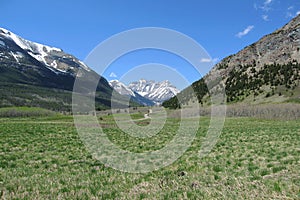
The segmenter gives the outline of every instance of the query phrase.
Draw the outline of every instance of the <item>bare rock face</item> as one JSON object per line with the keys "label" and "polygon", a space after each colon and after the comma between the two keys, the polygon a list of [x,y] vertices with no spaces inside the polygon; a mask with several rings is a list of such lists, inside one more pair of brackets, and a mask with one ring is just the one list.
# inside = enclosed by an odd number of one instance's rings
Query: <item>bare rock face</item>
{"label": "bare rock face", "polygon": [[272,33],[263,37],[257,42],[245,48],[236,54],[229,56],[224,59],[213,68],[210,74],[217,70],[225,78],[233,68],[237,68],[242,65],[244,66],[247,65],[255,66],[258,70],[266,64],[271,64],[275,63],[280,64],[285,64],[291,62],[296,61],[300,64],[300,14],[296,17],[283,27]]}
{"label": "bare rock face", "polygon": [[[283,27],[263,37],[258,41],[246,47],[237,53],[224,58],[220,63],[216,64],[210,72],[203,78],[195,82],[189,87],[177,95],[187,97],[185,103],[190,102],[190,87],[197,93],[198,100],[201,104],[209,101],[210,94],[219,94],[225,96],[227,102],[267,103],[270,102],[300,102],[300,14]],[[165,107],[177,108],[181,105],[173,98],[163,103]]]}

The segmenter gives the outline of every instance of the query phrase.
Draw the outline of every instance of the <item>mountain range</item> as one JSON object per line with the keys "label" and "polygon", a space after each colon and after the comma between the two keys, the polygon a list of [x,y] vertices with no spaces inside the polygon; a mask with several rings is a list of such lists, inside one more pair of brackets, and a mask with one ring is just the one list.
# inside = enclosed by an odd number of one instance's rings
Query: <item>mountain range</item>
{"label": "mountain range", "polygon": [[173,97],[180,92],[180,91],[167,80],[159,82],[156,82],[152,80],[139,79],[141,80],[137,81],[131,83],[127,86],[121,82],[117,80],[114,80],[110,81],[110,85],[118,92],[123,95],[126,95],[131,96],[132,99],[137,102],[143,105],[150,106],[155,105],[159,105],[163,102]]}
{"label": "mountain range", "polygon": [[[234,103],[241,102],[253,104],[268,103],[291,102],[300,102],[300,15],[298,15],[283,27],[265,36],[258,41],[246,47],[238,53],[229,56],[224,59],[213,67],[209,73],[199,80],[195,82],[189,87],[185,89],[175,97],[163,103],[163,106],[171,108],[178,108],[181,104],[188,104],[191,99],[191,95],[190,88],[194,90],[200,103],[209,105],[211,93],[217,93],[224,89],[226,93],[226,99],[227,103]],[[211,87],[210,92],[207,87],[208,82]],[[178,99],[183,99],[179,104]]]}
{"label": "mountain range", "polygon": [[[287,102],[300,102],[300,14],[283,27],[263,37],[258,41],[246,47],[236,54],[230,55],[214,66],[210,72],[187,88],[180,92],[166,80],[159,83],[142,79],[131,83],[127,86],[120,82],[116,81],[110,83],[87,66],[82,61],[58,48],[51,47],[26,40],[8,30],[0,28],[0,107],[11,106],[35,106],[60,111],[71,111],[73,86],[76,76],[82,73],[86,73],[100,80],[96,86],[95,106],[97,110],[111,108],[111,96],[114,89],[119,93],[118,99],[112,99],[122,108],[121,99],[125,99],[130,96],[130,106],[162,104],[164,107],[177,108],[184,104],[189,104],[192,98],[191,89],[195,91],[199,104],[210,105],[210,97],[212,93],[216,94],[225,89],[227,103],[231,104],[241,102],[253,104]],[[212,87],[208,91],[207,83]],[[178,103],[177,97],[183,101]]]}
{"label": "mountain range", "polygon": [[130,98],[134,101],[142,105],[147,106],[152,106],[156,104],[152,101],[142,96],[138,93],[134,91],[133,91],[129,88],[123,83],[117,80],[113,80],[109,81],[109,83],[114,90],[118,93],[122,95],[128,96]]}
{"label": "mountain range", "polygon": [[[111,100],[119,107],[123,107],[129,95],[131,106],[137,106],[141,105],[148,106],[152,106],[160,103],[176,95],[179,91],[167,81],[156,83],[153,81],[147,81],[143,80],[126,86],[122,83],[116,80],[109,83],[106,79],[100,76],[81,61],[72,55],[65,52],[61,49],[41,44],[24,39],[8,30],[0,27],[0,107],[11,106],[35,106],[60,111],[71,111],[73,86],[76,76],[85,73],[94,78],[100,80],[97,86],[95,99],[96,109],[106,109],[111,107]],[[111,99],[112,95],[114,88],[118,94]]]}
{"label": "mountain range", "polygon": [[140,80],[135,82],[129,83],[128,88],[146,98],[152,101],[156,104],[160,104],[165,101],[173,97],[180,92],[180,91],[167,80],[159,82],[156,82],[152,80],[148,80],[142,79]]}
{"label": "mountain range", "polygon": [[[60,111],[71,111],[72,99],[72,92],[75,79],[78,73],[86,73],[93,77],[99,79],[96,89],[95,103],[96,109],[105,109],[110,107],[111,103],[111,95],[113,90],[107,81],[102,77],[97,74],[80,60],[58,48],[51,47],[26,40],[15,34],[5,29],[0,28],[0,103],[0,107],[9,106],[35,106]],[[132,101],[132,105],[140,105]]]}

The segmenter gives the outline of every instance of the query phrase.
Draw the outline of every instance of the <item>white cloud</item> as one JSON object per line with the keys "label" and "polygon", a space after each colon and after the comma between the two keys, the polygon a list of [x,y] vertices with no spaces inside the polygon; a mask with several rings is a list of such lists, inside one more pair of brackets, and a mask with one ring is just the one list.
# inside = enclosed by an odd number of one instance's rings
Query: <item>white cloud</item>
{"label": "white cloud", "polygon": [[258,10],[258,7],[256,3],[254,5],[254,9],[257,10]]}
{"label": "white cloud", "polygon": [[293,18],[293,14],[291,12],[287,12],[286,14],[286,18]]}
{"label": "white cloud", "polygon": [[208,58],[203,58],[199,61],[202,63],[209,63],[213,62],[211,63],[216,64],[219,60],[219,58],[212,58],[214,59]]}
{"label": "white cloud", "polygon": [[293,10],[294,8],[294,6],[290,6],[289,8],[288,6],[288,10]]}
{"label": "white cloud", "polygon": [[300,14],[300,10],[298,11],[294,14],[291,12],[287,12],[286,14],[286,18],[293,18],[299,15]]}
{"label": "white cloud", "polygon": [[114,78],[118,77],[117,76],[113,71],[109,76],[109,77]]}
{"label": "white cloud", "polygon": [[269,16],[267,15],[262,15],[262,19],[265,21],[269,21]]}
{"label": "white cloud", "polygon": [[249,26],[244,30],[243,31],[238,33],[237,35],[236,33],[236,37],[240,38],[248,34],[254,27],[255,26],[251,25]]}
{"label": "white cloud", "polygon": [[211,63],[216,64],[219,60],[219,58],[212,58],[214,59],[208,58],[203,58],[199,61],[203,63],[208,63],[213,62]]}
{"label": "white cloud", "polygon": [[215,64],[218,63],[220,59],[219,58],[215,58],[213,60],[212,58],[212,62]]}
{"label": "white cloud", "polygon": [[274,1],[272,0],[265,0],[265,1],[262,6],[259,7],[260,9],[266,12],[267,12],[271,9],[270,4]]}
{"label": "white cloud", "polygon": [[212,62],[212,59],[208,58],[203,58],[199,61],[202,63],[207,63]]}
{"label": "white cloud", "polygon": [[273,0],[266,0],[264,3],[264,5],[270,5],[268,4],[272,3]]}

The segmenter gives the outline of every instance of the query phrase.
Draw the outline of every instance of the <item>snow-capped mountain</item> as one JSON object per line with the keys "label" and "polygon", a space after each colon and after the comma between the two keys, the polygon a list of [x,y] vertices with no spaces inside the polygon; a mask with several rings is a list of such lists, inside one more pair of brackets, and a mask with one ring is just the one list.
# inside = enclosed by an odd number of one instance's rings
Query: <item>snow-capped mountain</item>
{"label": "snow-capped mountain", "polygon": [[151,80],[150,81],[142,79],[141,80],[134,82],[130,83],[128,87],[128,88],[146,98],[156,103],[156,104],[160,104],[165,101],[173,97],[180,92],[176,87],[171,84],[168,80],[160,82],[156,82]]}
{"label": "snow-capped mountain", "polygon": [[[72,91],[76,75],[81,75],[85,74],[92,78],[87,83],[82,86],[81,90],[86,91],[87,87],[92,84],[93,80],[100,79],[96,91],[96,107],[100,109],[110,108],[111,104],[111,95],[114,87],[116,91],[122,94],[116,99],[116,102],[122,102],[123,95],[130,96],[130,100],[131,105],[136,105],[140,104],[147,105],[154,105],[153,101],[149,100],[148,96],[155,100],[155,103],[159,102],[154,94],[149,94],[146,98],[121,83],[110,84],[102,77],[97,74],[77,58],[69,54],[58,48],[52,47],[27,40],[3,28],[0,28],[0,106],[37,106],[57,110],[70,110],[72,103]],[[117,103],[120,107],[125,106],[121,103]],[[164,95],[166,92],[162,90],[161,91]],[[161,93],[158,97],[161,97]]]}
{"label": "snow-capped mountain", "polygon": [[120,94],[124,95],[133,96],[135,97],[136,96],[135,92],[134,92],[130,89],[124,84],[121,82],[117,80],[112,80],[110,81],[109,82],[110,86],[117,92]]}
{"label": "snow-capped mountain", "polygon": [[148,99],[133,91],[129,88],[123,83],[117,80],[112,80],[110,81],[109,82],[110,86],[117,92],[122,95],[129,96],[130,96],[133,101],[138,103],[142,105],[149,106],[153,106],[155,103],[152,101]]}
{"label": "snow-capped mountain", "polygon": [[96,99],[96,108],[103,109],[111,107],[110,97],[113,90],[105,79],[97,74],[78,59],[58,48],[51,47],[37,43],[29,41],[5,29],[0,28],[0,106],[36,106],[54,110],[70,110],[72,103],[72,95],[73,87],[76,75],[81,75],[85,74],[91,77],[90,82],[82,86],[82,90],[86,91],[86,87],[94,80],[100,79],[96,89],[97,94]]}
{"label": "snow-capped mountain", "polygon": [[25,64],[29,65],[32,64],[37,64],[42,65],[52,71],[56,73],[66,73],[70,74],[74,76],[78,69],[83,69],[87,71],[91,70],[82,62],[73,56],[64,52],[60,48],[51,47],[34,42],[29,41],[3,28],[0,28],[0,46],[1,50],[0,55],[0,61],[7,60],[14,61],[21,64]]}

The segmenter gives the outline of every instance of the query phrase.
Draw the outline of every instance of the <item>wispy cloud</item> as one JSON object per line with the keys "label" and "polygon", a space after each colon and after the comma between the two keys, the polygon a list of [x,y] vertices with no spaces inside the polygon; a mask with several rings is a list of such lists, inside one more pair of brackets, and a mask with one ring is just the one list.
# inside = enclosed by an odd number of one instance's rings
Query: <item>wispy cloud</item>
{"label": "wispy cloud", "polygon": [[214,59],[208,58],[203,58],[199,61],[202,63],[211,63],[216,64],[219,60],[219,58],[212,58]]}
{"label": "wispy cloud", "polygon": [[118,77],[117,76],[113,71],[109,76],[109,77],[114,78]]}
{"label": "wispy cloud", "polygon": [[274,0],[265,0],[265,1],[262,6],[258,7],[264,11],[268,12],[271,8],[270,6],[271,4]]}
{"label": "wispy cloud", "polygon": [[273,0],[266,0],[264,3],[264,5],[270,5],[268,4],[272,3]]}
{"label": "wispy cloud", "polygon": [[283,16],[283,18],[285,14],[285,18],[293,18],[300,14],[298,10],[298,12],[296,12],[297,5],[291,4],[290,4],[284,8],[280,7],[279,9],[280,1],[278,0],[261,0],[261,3],[254,3],[254,9],[261,15],[261,19],[265,21],[265,22],[269,21],[273,21],[272,20],[274,12],[275,10],[276,12],[281,11]]}
{"label": "wispy cloud", "polygon": [[245,29],[237,34],[236,33],[236,37],[241,38],[246,35],[251,31],[252,31],[254,27],[255,26],[251,25],[249,26]]}
{"label": "wispy cloud", "polygon": [[298,11],[294,14],[292,12],[288,11],[286,14],[286,18],[293,18],[299,15],[300,14],[300,10]]}
{"label": "wispy cloud", "polygon": [[212,61],[210,58],[203,58],[199,61],[202,63],[208,63]]}
{"label": "wispy cloud", "polygon": [[269,16],[267,15],[262,15],[262,19],[265,21],[269,21]]}
{"label": "wispy cloud", "polygon": [[253,5],[253,6],[255,10],[258,10],[258,7],[256,3]]}
{"label": "wispy cloud", "polygon": [[286,14],[286,18],[293,18],[294,15],[290,12],[287,12]]}
{"label": "wispy cloud", "polygon": [[261,16],[264,21],[270,21],[269,16],[267,13],[271,10],[272,10],[272,4],[276,1],[274,0],[264,0],[263,3],[260,4],[254,3],[254,9],[257,11],[262,11],[262,12]]}
{"label": "wispy cloud", "polygon": [[211,60],[213,61],[212,62],[215,64],[216,64],[221,60],[219,58],[215,58]]}

